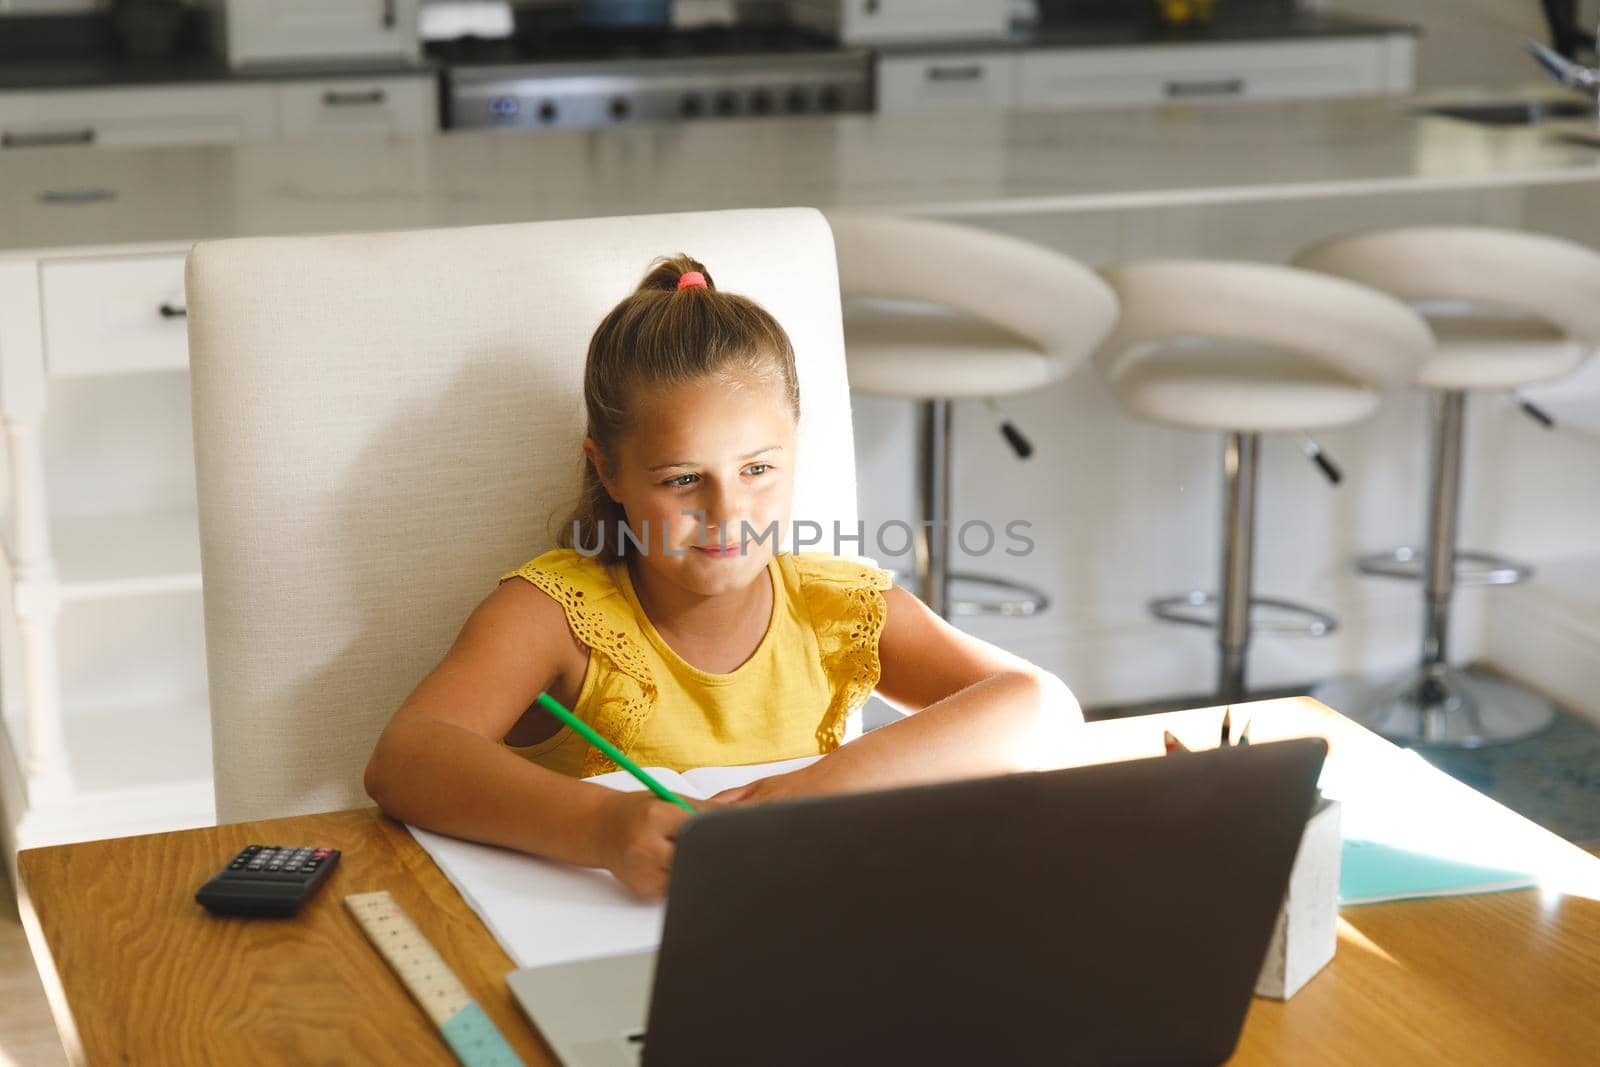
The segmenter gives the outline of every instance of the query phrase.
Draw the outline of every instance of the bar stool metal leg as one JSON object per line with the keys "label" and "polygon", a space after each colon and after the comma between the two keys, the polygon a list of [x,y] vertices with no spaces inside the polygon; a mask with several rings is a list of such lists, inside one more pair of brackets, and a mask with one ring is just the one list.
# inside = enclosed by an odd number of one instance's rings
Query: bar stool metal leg
{"label": "bar stool metal leg", "polygon": [[1224,496],[1220,585],[1217,594],[1198,590],[1176,596],[1160,597],[1149,602],[1150,611],[1161,620],[1216,629],[1219,654],[1217,696],[1219,703],[1239,702],[1247,697],[1246,660],[1252,631],[1263,630],[1289,635],[1323,636],[1336,630],[1339,624],[1333,616],[1287,599],[1252,596],[1255,513],[1261,434],[1232,431],[1225,433],[1223,450]]}
{"label": "bar stool metal leg", "polygon": [[915,562],[919,579],[919,595],[932,611],[942,617],[947,616],[949,551],[951,404],[947,398],[921,400],[918,406],[917,439],[919,487],[918,500],[920,527],[914,540]]}
{"label": "bar stool metal leg", "polygon": [[1221,592],[1218,625],[1219,664],[1218,699],[1224,703],[1242,700],[1245,693],[1245,663],[1250,634],[1250,618],[1256,490],[1259,459],[1260,434],[1230,432],[1225,435],[1223,460],[1225,500]]}
{"label": "bar stool metal leg", "polygon": [[1447,657],[1449,613],[1454,591],[1455,550],[1458,530],[1464,409],[1464,393],[1454,391],[1439,394],[1435,406],[1436,430],[1432,447],[1428,548],[1424,577],[1425,603],[1423,663],[1425,669],[1443,666]]}
{"label": "bar stool metal leg", "polygon": [[1425,597],[1421,664],[1382,680],[1338,679],[1317,688],[1313,695],[1353,719],[1394,740],[1417,745],[1472,748],[1515,741],[1540,732],[1553,721],[1554,709],[1548,702],[1507,681],[1469,669],[1452,667],[1448,662],[1450,609],[1457,581],[1456,558],[1466,395],[1459,390],[1440,393],[1435,402],[1432,444],[1427,550],[1423,571]]}
{"label": "bar stool metal leg", "polygon": [[[939,398],[919,401],[917,419],[917,511],[920,522],[913,543],[917,595],[941,617],[981,614],[1008,616],[1029,616],[1045,609],[1050,602],[1043,590],[1031,585],[991,575],[954,571],[950,569],[952,533],[951,528],[952,495],[951,491],[952,403],[949,399]],[[955,595],[952,589],[964,591],[968,595]]]}

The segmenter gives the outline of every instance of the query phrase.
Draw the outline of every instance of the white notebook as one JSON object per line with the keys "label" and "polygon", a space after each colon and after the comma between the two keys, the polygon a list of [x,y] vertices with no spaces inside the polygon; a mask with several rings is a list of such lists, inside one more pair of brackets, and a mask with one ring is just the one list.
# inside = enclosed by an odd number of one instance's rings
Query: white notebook
{"label": "white notebook", "polygon": [[[479,844],[408,826],[409,830],[520,968],[655,949],[660,942],[665,905],[641,902],[605,870],[582,868],[490,845]],[[804,766],[821,757],[811,756],[778,762],[742,766],[697,768],[681,773],[659,768],[645,770],[672,791],[701,800],[720,791]],[[589,778],[591,782],[622,791],[639,791],[645,787],[624,771]]]}

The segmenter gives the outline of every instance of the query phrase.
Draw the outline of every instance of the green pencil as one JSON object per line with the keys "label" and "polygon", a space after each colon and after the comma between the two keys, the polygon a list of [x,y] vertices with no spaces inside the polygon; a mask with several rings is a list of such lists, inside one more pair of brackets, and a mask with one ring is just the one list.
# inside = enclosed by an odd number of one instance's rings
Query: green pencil
{"label": "green pencil", "polygon": [[677,805],[692,813],[697,812],[690,804],[669,790],[632,761],[617,748],[548,694],[542,691],[536,699],[539,704],[634,777],[660,798]]}

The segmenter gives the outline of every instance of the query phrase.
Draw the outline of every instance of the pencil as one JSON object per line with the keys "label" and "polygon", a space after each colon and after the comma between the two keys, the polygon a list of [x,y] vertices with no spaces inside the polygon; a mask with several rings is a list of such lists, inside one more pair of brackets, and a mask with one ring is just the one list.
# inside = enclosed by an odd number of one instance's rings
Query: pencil
{"label": "pencil", "polygon": [[1227,746],[1229,742],[1231,721],[1231,705],[1229,705],[1225,711],[1224,717],[1221,724],[1220,741],[1220,746]]}
{"label": "pencil", "polygon": [[1237,743],[1238,746],[1248,746],[1250,742],[1249,739],[1249,732],[1251,723],[1247,722],[1240,734]]}
{"label": "pencil", "polygon": [[632,761],[617,748],[548,694],[541,692],[535,701],[625,770],[661,799],[675,804],[692,813],[697,812],[690,804],[669,790]]}
{"label": "pencil", "polygon": [[1163,740],[1166,753],[1170,754],[1177,751],[1188,751],[1186,747],[1182,744],[1170,730],[1165,730],[1163,736]]}

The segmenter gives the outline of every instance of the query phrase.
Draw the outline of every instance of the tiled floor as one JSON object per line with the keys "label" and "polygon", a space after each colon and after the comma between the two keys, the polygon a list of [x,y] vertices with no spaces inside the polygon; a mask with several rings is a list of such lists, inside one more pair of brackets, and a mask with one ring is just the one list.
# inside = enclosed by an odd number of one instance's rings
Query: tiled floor
{"label": "tiled floor", "polygon": [[[1569,839],[1592,848],[1600,844],[1600,727],[1576,716],[1562,712],[1554,726],[1544,735],[1516,744],[1475,751],[1423,752],[1438,766],[1517,811]],[[15,908],[10,883],[0,881],[0,1067],[58,1067],[65,1062]],[[1105,718],[1211,704],[1207,697],[1193,697],[1134,707],[1090,709],[1089,718]],[[867,726],[880,725],[894,714],[886,708],[868,708]],[[1296,695],[1300,690],[1255,694],[1259,698]]]}

